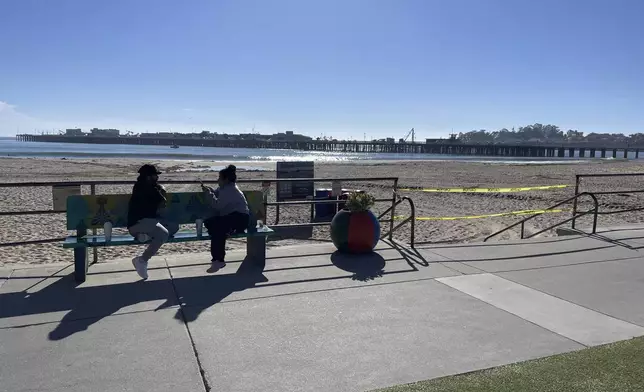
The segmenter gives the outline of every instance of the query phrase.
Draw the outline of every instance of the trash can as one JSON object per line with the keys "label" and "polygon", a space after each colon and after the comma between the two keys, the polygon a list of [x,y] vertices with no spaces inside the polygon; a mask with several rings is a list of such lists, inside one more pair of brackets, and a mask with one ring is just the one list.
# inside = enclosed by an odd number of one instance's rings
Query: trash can
{"label": "trash can", "polygon": [[[325,203],[326,204],[315,204],[315,220],[318,221],[331,220],[335,212],[334,205]],[[332,189],[315,189],[315,200],[332,200]]]}
{"label": "trash can", "polygon": [[[333,203],[325,203],[323,204],[315,204],[315,221],[331,221],[335,214],[336,208]],[[334,200],[336,199],[332,195],[332,189],[316,189],[315,194],[315,200]],[[342,189],[342,194],[338,196],[337,200],[346,200],[352,192],[364,193],[360,190]],[[343,209],[346,204],[344,203],[338,203],[338,211]]]}

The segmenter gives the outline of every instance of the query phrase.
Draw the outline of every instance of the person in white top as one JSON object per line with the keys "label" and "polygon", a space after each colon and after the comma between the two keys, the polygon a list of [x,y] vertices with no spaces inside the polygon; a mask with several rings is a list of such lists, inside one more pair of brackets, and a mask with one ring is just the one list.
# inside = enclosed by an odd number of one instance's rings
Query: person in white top
{"label": "person in white top", "polygon": [[204,221],[204,225],[208,231],[211,238],[210,248],[212,259],[212,266],[211,270],[215,271],[225,267],[225,245],[227,236],[231,234],[244,232],[248,227],[249,223],[249,208],[245,197],[242,191],[236,186],[236,167],[233,165],[229,165],[219,172],[218,185],[217,189],[202,185],[203,191],[208,195],[212,208],[211,216]]}

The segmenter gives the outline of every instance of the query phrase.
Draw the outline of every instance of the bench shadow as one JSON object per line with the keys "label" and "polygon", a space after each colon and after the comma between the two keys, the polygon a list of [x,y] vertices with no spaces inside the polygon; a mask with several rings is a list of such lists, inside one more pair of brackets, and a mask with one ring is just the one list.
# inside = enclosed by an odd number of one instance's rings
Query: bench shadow
{"label": "bench shadow", "polygon": [[[170,278],[165,277],[151,270],[151,278],[147,281],[119,281],[122,277],[115,277],[114,284],[97,278],[101,276],[114,275],[112,271],[89,273],[88,282],[76,286],[73,273],[60,277],[51,277],[32,286],[31,290],[0,294],[0,320],[23,316],[28,316],[23,320],[8,321],[0,329],[18,328],[52,323],[52,328],[47,337],[53,341],[63,340],[77,333],[87,330],[105,317],[170,309],[176,310],[173,317],[180,322],[188,323],[196,321],[202,312],[223,301],[233,293],[251,289],[308,283],[351,279],[364,282],[375,280],[385,275],[415,272],[417,269],[384,272],[387,261],[403,260],[399,255],[385,258],[377,253],[362,255],[350,255],[337,252],[328,255],[332,265],[350,274],[335,274],[312,277],[307,275],[294,279],[290,278],[269,282],[262,265],[257,266],[251,261],[245,259],[233,273],[208,274],[205,267],[197,276],[172,276],[174,268],[169,268]],[[302,288],[294,291],[280,292],[270,291],[266,294],[259,292],[250,299],[301,293]],[[336,285],[330,287],[316,287],[315,291],[337,290]],[[288,267],[307,269],[309,265]]]}

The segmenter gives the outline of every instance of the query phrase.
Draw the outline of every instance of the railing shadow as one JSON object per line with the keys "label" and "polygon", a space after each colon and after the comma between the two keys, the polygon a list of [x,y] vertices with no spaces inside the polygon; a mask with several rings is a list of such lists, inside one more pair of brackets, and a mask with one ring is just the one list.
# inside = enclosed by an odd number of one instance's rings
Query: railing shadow
{"label": "railing shadow", "polygon": [[593,252],[615,248],[617,246],[613,244],[602,246],[598,246],[586,248],[560,251],[551,251],[522,254],[514,256],[492,257],[483,255],[477,258],[460,258],[462,257],[455,258],[454,256],[440,252],[441,248],[429,249],[428,250],[441,256],[452,259],[452,261],[466,262],[487,261],[503,261],[527,259],[546,257],[579,254],[585,252]]}
{"label": "railing shadow", "polygon": [[398,251],[410,266],[416,270],[417,270],[417,265],[424,267],[428,267],[429,263],[421,253],[414,247],[410,247],[400,243],[393,239],[391,240],[383,241],[388,244],[394,249]]}

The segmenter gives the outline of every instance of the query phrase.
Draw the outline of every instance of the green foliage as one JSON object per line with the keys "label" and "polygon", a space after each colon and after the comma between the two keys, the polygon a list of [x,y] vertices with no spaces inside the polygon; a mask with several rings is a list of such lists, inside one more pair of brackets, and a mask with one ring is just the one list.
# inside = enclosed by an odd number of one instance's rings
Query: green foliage
{"label": "green foliage", "polygon": [[368,211],[375,203],[375,197],[364,192],[352,192],[348,197],[346,207],[349,211],[355,212],[359,212]]}
{"label": "green foliage", "polygon": [[642,143],[644,140],[644,134],[638,134],[626,135],[618,133],[591,133],[587,135],[580,131],[570,129],[564,132],[557,125],[536,123],[534,124],[520,127],[516,129],[509,130],[505,128],[495,131],[488,131],[483,129],[459,134],[459,141],[467,143],[511,143],[534,142],[548,142],[553,143],[576,142],[611,143],[631,143],[629,144]]}

